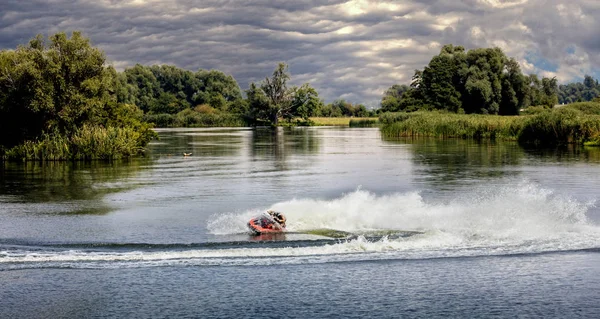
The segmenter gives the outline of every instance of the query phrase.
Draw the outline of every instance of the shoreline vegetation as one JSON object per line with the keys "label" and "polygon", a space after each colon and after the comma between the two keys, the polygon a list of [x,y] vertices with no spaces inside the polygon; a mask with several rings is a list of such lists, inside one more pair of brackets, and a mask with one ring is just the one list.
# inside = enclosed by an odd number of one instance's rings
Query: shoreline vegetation
{"label": "shoreline vegetation", "polygon": [[[61,32],[47,37],[37,36],[28,43],[13,50],[0,50],[0,161],[77,161],[122,159],[142,154],[147,143],[157,136],[152,127],[326,126],[379,127],[384,137],[412,137],[467,138],[517,141],[521,144],[548,147],[564,144],[600,145],[600,86],[597,81],[586,75],[583,82],[558,86],[556,79],[523,74],[516,60],[508,57],[498,48],[483,48],[468,50],[460,46],[445,45],[423,70],[416,70],[409,85],[393,85],[383,95],[380,109],[369,109],[361,104],[353,104],[342,99],[326,104],[309,82],[298,86],[288,86],[291,76],[286,63],[278,63],[271,76],[258,83],[252,83],[243,92],[233,77],[217,70],[188,71],[171,65],[136,65],[119,72],[106,63],[106,55],[79,32],[73,32],[70,37]],[[558,107],[558,101],[572,104]]]}
{"label": "shoreline vegetation", "polygon": [[589,146],[600,146],[600,103],[577,103],[559,108],[549,109],[534,109],[533,113],[517,116],[506,116],[471,114],[467,115],[437,112],[391,113],[382,114],[379,119],[382,124],[381,131],[383,136],[390,138],[405,137],[426,137],[500,140],[511,141],[518,141],[520,145],[547,147],[568,144],[579,144]]}

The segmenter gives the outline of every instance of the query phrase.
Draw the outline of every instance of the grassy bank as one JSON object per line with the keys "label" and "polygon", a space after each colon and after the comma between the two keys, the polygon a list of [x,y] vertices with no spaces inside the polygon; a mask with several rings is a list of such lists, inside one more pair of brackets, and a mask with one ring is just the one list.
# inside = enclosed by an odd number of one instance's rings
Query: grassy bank
{"label": "grassy bank", "polygon": [[351,126],[351,123],[357,127],[369,121],[375,122],[379,119],[374,117],[372,118],[367,117],[363,118],[353,117],[355,118],[347,117],[311,117],[310,120],[317,126]]}
{"label": "grassy bank", "polygon": [[520,144],[547,146],[575,143],[573,144],[600,145],[600,116],[587,114],[577,108],[568,106],[556,109],[540,111],[533,115],[519,116],[471,115],[430,112],[400,113],[391,113],[380,115],[380,121],[383,125],[381,129],[383,135],[387,137],[419,137],[462,138],[502,140],[517,140]]}
{"label": "grassy bank", "polygon": [[349,125],[351,127],[375,127],[379,125],[379,121],[375,118],[371,119],[372,118],[368,118],[366,119],[354,119],[350,120]]}
{"label": "grassy bank", "polygon": [[144,115],[144,121],[152,124],[156,127],[162,128],[171,127],[237,127],[248,126],[248,125],[242,115],[226,113],[220,114],[213,113],[213,114],[200,113],[192,110],[186,110],[176,114],[148,114]]}
{"label": "grassy bank", "polygon": [[389,137],[417,137],[422,136],[448,138],[471,138],[478,139],[482,138],[516,140],[523,123],[523,117],[510,117],[487,115],[469,115],[448,113],[426,112],[417,112],[413,113],[384,114],[379,118],[383,125],[381,130],[383,135]]}
{"label": "grassy bank", "polygon": [[118,159],[125,158],[139,154],[143,150],[139,145],[145,145],[147,141],[144,136],[137,131],[131,128],[119,128],[111,127],[107,128],[95,126],[84,126],[76,131],[69,137],[55,134],[49,135],[43,135],[40,139],[33,141],[27,141],[8,150],[4,157],[9,160],[26,161],[50,161],[73,160],[94,160],[98,159],[105,160]]}

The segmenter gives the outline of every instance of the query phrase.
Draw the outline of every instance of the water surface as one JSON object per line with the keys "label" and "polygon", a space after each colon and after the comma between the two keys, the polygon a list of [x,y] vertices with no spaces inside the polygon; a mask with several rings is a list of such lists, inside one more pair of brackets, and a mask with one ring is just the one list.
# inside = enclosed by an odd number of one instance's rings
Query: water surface
{"label": "water surface", "polygon": [[[600,186],[600,150],[592,148],[571,148],[547,150],[524,149],[516,144],[456,140],[422,139],[384,140],[375,128],[360,129],[319,127],[275,129],[159,129],[160,140],[153,142],[144,158],[112,163],[7,163],[0,171],[0,317],[267,317],[508,317],[595,317],[599,315],[600,213],[597,203]],[[268,209],[281,210],[288,218],[289,233],[282,236],[252,237],[246,232],[246,220]],[[356,235],[346,239],[336,239],[304,233],[319,228],[339,229]],[[379,230],[409,230],[423,232],[414,236],[360,236]],[[266,314],[262,310],[274,297],[278,305]]]}

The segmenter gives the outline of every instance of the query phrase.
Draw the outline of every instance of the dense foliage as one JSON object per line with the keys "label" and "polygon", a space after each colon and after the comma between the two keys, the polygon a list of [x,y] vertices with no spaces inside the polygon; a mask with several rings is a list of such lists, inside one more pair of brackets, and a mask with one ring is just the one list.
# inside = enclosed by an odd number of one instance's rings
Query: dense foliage
{"label": "dense foliage", "polygon": [[316,115],[323,117],[368,117],[375,116],[376,112],[373,110],[368,110],[364,105],[360,104],[353,104],[344,100],[345,99],[341,99],[333,101],[335,102],[322,106],[316,110]]}
{"label": "dense foliage", "polygon": [[[38,145],[40,149],[48,148],[50,144],[62,149],[70,149],[82,132],[107,130],[120,136],[125,134],[136,150],[145,145],[154,134],[147,125],[141,122],[142,112],[134,105],[117,102],[116,91],[118,79],[117,72],[111,67],[105,67],[105,54],[100,50],[91,46],[89,40],[75,31],[69,39],[65,33],[58,33],[49,37],[48,43],[42,36],[37,36],[26,45],[13,50],[0,50],[0,156],[10,149],[18,145]],[[132,152],[131,148],[125,151],[107,156],[84,156],[88,158],[108,158],[126,156]],[[53,159],[63,159],[72,158],[73,152],[61,151],[63,155]],[[16,151],[8,153],[27,160],[26,153]],[[62,143],[50,142],[58,140]]]}
{"label": "dense foliage", "polygon": [[[467,136],[477,137],[510,136],[525,143],[542,143],[547,138],[555,138],[557,143],[583,141],[590,143],[598,138],[595,122],[600,111],[600,104],[594,102],[574,103],[561,113],[547,113],[547,109],[560,102],[589,101],[600,96],[599,82],[586,75],[584,82],[557,86],[557,80],[522,74],[518,63],[504,54],[499,48],[484,48],[467,51],[461,46],[445,45],[423,70],[416,70],[410,85],[393,85],[384,93],[380,110],[368,110],[364,105],[351,103],[342,99],[326,104],[320,99],[317,91],[308,83],[298,86],[288,86],[291,76],[285,63],[279,63],[271,76],[258,83],[251,83],[244,96],[233,76],[214,70],[189,71],[170,65],[137,65],[120,72],[105,64],[105,55],[77,31],[69,37],[64,33],[58,33],[46,39],[39,35],[18,49],[0,51],[0,158],[45,160],[80,159],[109,159],[135,155],[154,135],[149,123],[162,127],[280,125],[279,120],[285,120],[284,125],[314,125],[308,117],[371,117],[381,112],[380,122],[388,134],[412,135]],[[507,128],[505,120],[453,117],[451,113],[468,113],[518,115],[523,108],[530,117],[530,131],[522,120],[507,120],[511,126]],[[373,119],[352,121],[352,126],[370,126],[378,124]],[[412,112],[426,110],[445,112],[428,114],[417,112],[415,116],[404,113],[392,115],[384,112]],[[545,137],[534,137],[536,132],[545,132]],[[544,130],[537,126],[550,123]]]}
{"label": "dense foliage", "polygon": [[560,85],[558,89],[559,91],[558,93],[559,103],[563,104],[567,104],[577,102],[585,102],[590,101],[600,96],[600,84],[590,76],[586,75],[582,83],[572,83],[564,85]]}
{"label": "dense foliage", "polygon": [[239,105],[242,101],[242,96],[238,85],[234,78],[219,71],[213,70],[209,71],[203,70],[193,72],[168,65],[143,66],[139,64],[127,69],[119,76],[119,82],[118,98],[119,102],[135,104],[146,113],[153,114],[174,114],[198,105],[208,105],[220,111],[239,112]]}
{"label": "dense foliage", "polygon": [[252,82],[249,89],[246,92],[248,98],[249,116],[254,123],[267,123],[273,125],[277,125],[280,118],[290,121],[295,117],[299,117],[306,121],[310,116],[314,115],[316,110],[320,108],[323,103],[319,98],[316,90],[306,83],[299,87],[292,87],[288,88],[287,83],[291,78],[288,70],[288,66],[284,63],[279,63],[277,67],[270,78],[268,77],[258,85]]}
{"label": "dense foliage", "polygon": [[381,104],[382,110],[387,112],[402,111],[433,110],[444,110],[456,113],[470,113],[512,115],[517,115],[521,109],[533,105],[543,105],[547,107],[552,107],[559,102],[556,89],[557,83],[556,79],[544,78],[540,80],[536,75],[524,76],[516,60],[507,57],[500,48],[483,48],[467,51],[461,46],[446,45],[441,50],[440,54],[433,57],[427,66],[422,70],[416,70],[410,87],[405,85],[394,85],[385,92]]}

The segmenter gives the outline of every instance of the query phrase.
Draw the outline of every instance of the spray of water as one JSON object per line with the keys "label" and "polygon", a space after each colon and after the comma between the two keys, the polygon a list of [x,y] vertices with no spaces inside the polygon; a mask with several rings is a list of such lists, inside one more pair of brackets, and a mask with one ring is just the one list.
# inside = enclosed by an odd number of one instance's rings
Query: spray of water
{"label": "spray of water", "polygon": [[246,221],[270,208],[286,213],[289,231],[300,232],[311,229],[328,228],[358,233],[368,230],[419,230],[424,234],[403,238],[382,238],[375,240],[362,237],[346,240],[333,241],[320,245],[277,247],[252,246],[237,248],[118,252],[120,251],[98,252],[72,250],[59,252],[11,251],[0,251],[0,268],[39,267],[71,267],[80,268],[142,267],[172,265],[256,265],[390,259],[411,259],[532,253],[600,248],[600,227],[589,221],[587,215],[596,208],[593,202],[585,203],[560,195],[526,181],[501,187],[484,187],[446,202],[428,202],[417,192],[379,195],[360,189],[332,200],[316,199],[297,199],[276,203],[268,207],[253,208],[243,212],[215,214],[207,226],[210,233],[217,234],[235,234],[247,231]]}
{"label": "spray of water", "polygon": [[332,200],[298,199],[277,203],[269,207],[251,209],[242,213],[228,213],[214,215],[207,226],[210,233],[217,234],[232,234],[246,231],[246,222],[252,217],[268,209],[274,209],[285,213],[289,231],[299,231],[322,228],[329,228],[353,232],[365,230],[392,229],[445,233],[465,239],[475,238],[495,240],[523,240],[546,239],[571,233],[583,234],[588,232],[595,233],[599,229],[589,223],[586,214],[593,207],[595,203],[583,203],[559,195],[530,183],[523,182],[517,185],[502,187],[482,188],[446,203],[428,203],[416,192],[392,194],[381,196],[360,189]]}

